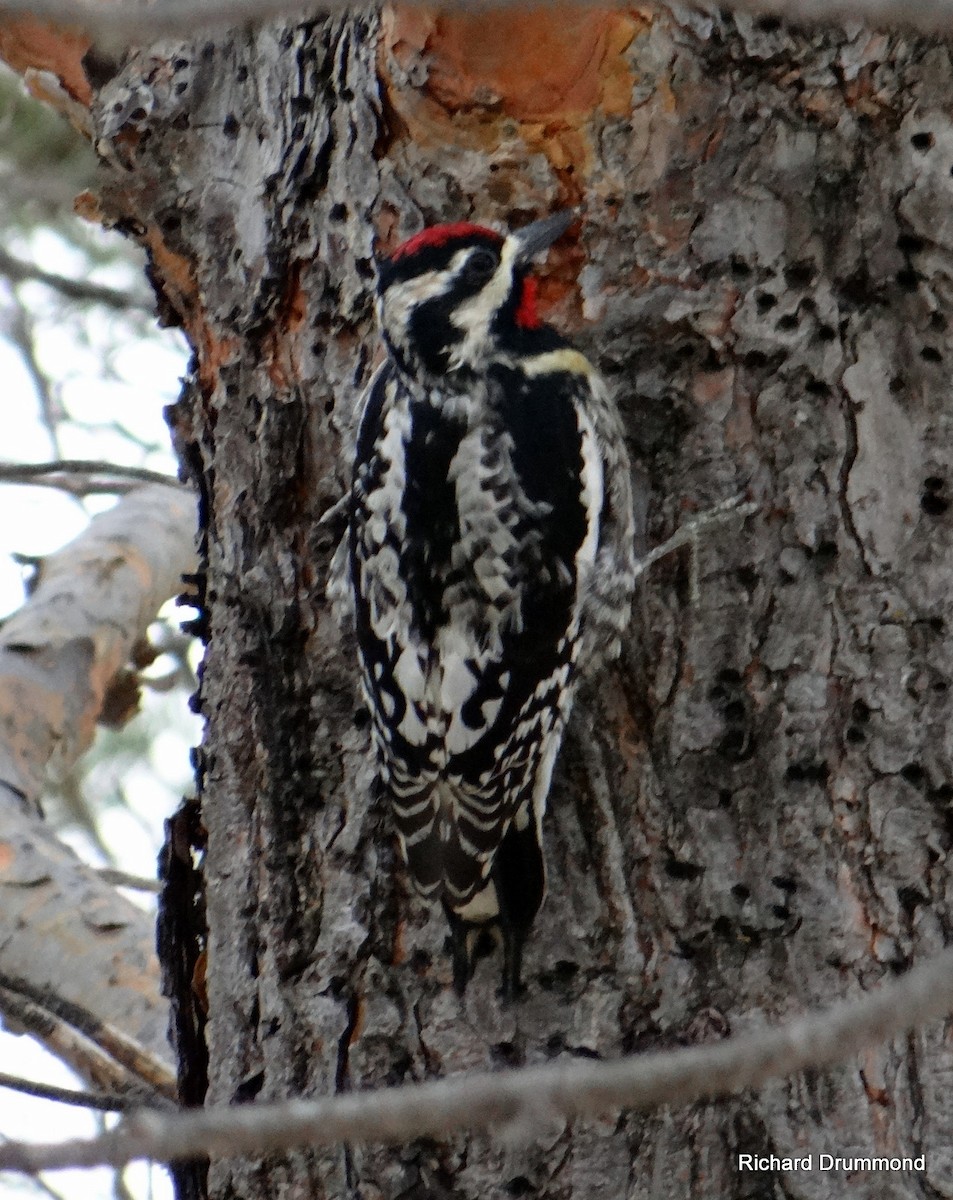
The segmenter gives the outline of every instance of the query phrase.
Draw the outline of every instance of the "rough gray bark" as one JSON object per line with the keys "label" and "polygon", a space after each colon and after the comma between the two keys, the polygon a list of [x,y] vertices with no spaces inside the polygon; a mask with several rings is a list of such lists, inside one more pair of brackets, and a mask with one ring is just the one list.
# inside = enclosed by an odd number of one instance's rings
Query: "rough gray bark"
{"label": "rough gray bark", "polygon": [[[579,14],[554,52],[537,23],[481,14],[475,26],[391,11],[138,51],[100,88],[94,111],[100,146],[114,167],[102,205],[148,246],[167,317],[183,321],[196,349],[195,373],[172,419],[183,455],[205,496],[209,649],[201,695],[208,726],[201,771],[207,859],[210,1103],[251,1101],[577,1054],[605,1056],[711,1038],[863,989],[942,946],[950,920],[951,668],[946,601],[951,582],[949,409],[953,64],[947,44],[856,31],[815,33],[678,9],[674,16]],[[374,354],[371,246],[441,218],[520,222],[569,200],[586,215],[578,249],[552,261],[546,294],[558,320],[590,351],[617,387],[655,544],[692,513],[747,490],[761,511],[704,547],[694,601],[683,557],[645,578],[624,663],[580,700],[552,796],[546,839],[553,887],[527,955],[528,999],[506,1010],[495,999],[496,963],[481,967],[462,1005],[450,990],[442,922],[408,895],[384,813],[370,806],[364,720],[355,700],[354,671],[322,598],[331,538],[315,522],[345,486],[342,443]],[[737,1100],[566,1128],[542,1122],[528,1147],[478,1139],[212,1164],[213,1196],[611,1197],[840,1196],[843,1172],[738,1174],[736,1153],[926,1154],[926,1174],[852,1177],[852,1196],[953,1196],[948,1047],[936,1026],[868,1055],[856,1067],[788,1080]],[[467,57],[478,42],[498,48],[506,69]],[[570,90],[570,44],[582,62]]]}

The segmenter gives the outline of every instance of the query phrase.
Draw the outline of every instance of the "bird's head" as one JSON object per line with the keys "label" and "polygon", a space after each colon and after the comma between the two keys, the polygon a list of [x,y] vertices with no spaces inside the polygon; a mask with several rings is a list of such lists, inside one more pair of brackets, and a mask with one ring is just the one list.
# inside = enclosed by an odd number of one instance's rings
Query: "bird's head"
{"label": "bird's head", "polygon": [[491,229],[468,223],[431,226],[400,245],[379,267],[377,310],[383,338],[399,366],[412,375],[444,376],[480,370],[523,333],[540,326],[536,308],[536,280],[529,275],[530,260],[558,239],[575,217],[567,210],[533,223],[505,237]]}

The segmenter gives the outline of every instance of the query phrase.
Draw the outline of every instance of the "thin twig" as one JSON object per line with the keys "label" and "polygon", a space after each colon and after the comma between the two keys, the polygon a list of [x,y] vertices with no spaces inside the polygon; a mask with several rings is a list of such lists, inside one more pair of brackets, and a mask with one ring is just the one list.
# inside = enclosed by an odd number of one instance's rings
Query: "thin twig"
{"label": "thin twig", "polygon": [[142,1103],[125,1096],[93,1093],[50,1085],[0,1072],[0,1088],[5,1088],[35,1097],[73,1106],[104,1111],[128,1111]]}
{"label": "thin twig", "polygon": [[[8,1027],[14,1027],[36,1037],[49,1051],[83,1077],[91,1081],[103,1092],[125,1095],[139,1104],[155,1104],[153,1088],[142,1086],[142,1082],[83,1033],[36,1001],[27,999],[17,992],[0,987],[0,1010]],[[175,1094],[175,1083],[169,1071],[164,1095],[171,1099]]]}
{"label": "thin twig", "polygon": [[117,493],[145,483],[156,483],[178,488],[184,487],[174,476],[140,467],[128,466],[96,460],[60,459],[41,463],[20,463],[0,462],[0,483],[16,483],[59,488],[76,494]]}
{"label": "thin twig", "polygon": [[146,1047],[116,1026],[97,1019],[91,1011],[47,990],[38,989],[28,981],[0,974],[0,1007],[6,1008],[5,993],[11,993],[31,1002],[80,1033],[122,1067],[132,1079],[154,1090],[158,1095],[169,1098],[175,1095],[176,1085],[167,1065]]}
{"label": "thin twig", "polygon": [[98,868],[96,872],[102,881],[111,885],[144,892],[157,893],[161,891],[162,885],[159,880],[137,876],[114,868]]}
{"label": "thin twig", "polygon": [[849,1059],[865,1048],[948,1013],[953,1007],[953,951],[945,951],[927,964],[863,997],[775,1027],[701,1046],[625,1058],[613,1063],[572,1062],[489,1074],[464,1075],[453,1079],[309,1101],[229,1107],[179,1114],[145,1111],[129,1115],[116,1129],[94,1138],[40,1145],[21,1142],[0,1146],[0,1168],[32,1173],[42,1170],[124,1164],[140,1157],[168,1161],[210,1156],[240,1157],[290,1149],[302,1145],[332,1145],[346,1142],[401,1143],[423,1137],[440,1137],[462,1130],[493,1129],[511,1136],[525,1136],[556,1118],[589,1117],[626,1108],[649,1109],[731,1094],[807,1068],[820,1068]]}
{"label": "thin twig", "polygon": [[758,504],[739,495],[721,502],[681,525],[670,538],[644,555],[636,564],[635,577],[637,578],[659,560],[686,546],[691,548],[690,579],[690,591],[692,602],[697,603],[699,599],[700,589],[698,564],[702,535],[714,527],[739,517],[744,518],[758,511]]}
{"label": "thin twig", "polygon": [[11,307],[7,310],[6,332],[11,342],[19,352],[22,361],[36,392],[41,422],[46,430],[53,453],[60,454],[59,426],[65,415],[54,386],[41,367],[36,354],[33,321],[16,292],[11,290]]}
{"label": "thin twig", "polygon": [[12,282],[36,281],[51,288],[71,300],[92,302],[123,311],[134,310],[154,314],[154,305],[146,300],[102,284],[69,278],[43,269],[35,264],[16,258],[0,246],[0,273]]}

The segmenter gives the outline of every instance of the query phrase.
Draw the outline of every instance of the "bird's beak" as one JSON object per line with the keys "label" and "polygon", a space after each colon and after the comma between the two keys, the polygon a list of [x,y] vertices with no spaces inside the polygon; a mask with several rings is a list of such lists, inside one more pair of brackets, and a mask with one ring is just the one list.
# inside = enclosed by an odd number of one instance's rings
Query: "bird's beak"
{"label": "bird's beak", "polygon": [[570,210],[565,210],[534,222],[515,232],[510,235],[516,247],[514,262],[519,265],[527,263],[537,254],[546,249],[563,234],[576,217],[576,213]]}

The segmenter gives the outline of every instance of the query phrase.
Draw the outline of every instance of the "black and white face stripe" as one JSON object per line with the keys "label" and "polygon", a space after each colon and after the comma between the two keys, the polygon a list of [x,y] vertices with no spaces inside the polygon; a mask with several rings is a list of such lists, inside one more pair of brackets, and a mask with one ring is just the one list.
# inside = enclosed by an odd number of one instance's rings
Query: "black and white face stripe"
{"label": "black and white face stripe", "polygon": [[516,264],[516,246],[487,232],[433,247],[429,246],[409,257],[385,264],[380,273],[378,292],[378,315],[385,342],[403,369],[409,373],[442,376],[454,371],[479,369],[495,346],[494,323],[501,310],[515,307],[515,297],[521,286]]}

